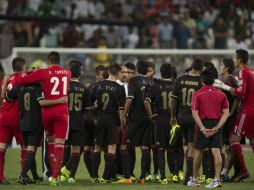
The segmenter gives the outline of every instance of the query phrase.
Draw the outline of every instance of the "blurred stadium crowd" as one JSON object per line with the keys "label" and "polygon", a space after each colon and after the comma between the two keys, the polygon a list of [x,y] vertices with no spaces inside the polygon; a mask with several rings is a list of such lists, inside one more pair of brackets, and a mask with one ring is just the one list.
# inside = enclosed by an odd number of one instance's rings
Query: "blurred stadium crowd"
{"label": "blurred stadium crowd", "polygon": [[[12,46],[23,47],[75,47],[98,48],[171,48],[186,49],[190,48],[199,49],[210,49],[208,48],[223,49],[231,48],[233,49],[253,47],[254,41],[254,3],[250,0],[0,0],[0,15],[23,17],[52,18],[66,19],[80,19],[127,22],[134,22],[140,24],[131,26],[115,26],[91,24],[81,24],[26,22],[10,22],[6,20],[0,20],[0,26],[1,30],[0,39],[1,57],[6,57]],[[8,41],[9,49],[5,47]]]}

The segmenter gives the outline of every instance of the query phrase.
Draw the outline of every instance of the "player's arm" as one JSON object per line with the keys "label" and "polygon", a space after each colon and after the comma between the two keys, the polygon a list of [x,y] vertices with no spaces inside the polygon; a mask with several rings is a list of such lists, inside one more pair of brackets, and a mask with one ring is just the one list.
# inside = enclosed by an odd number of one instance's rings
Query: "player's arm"
{"label": "player's arm", "polygon": [[135,87],[133,80],[133,78],[131,78],[129,82],[128,90],[128,94],[124,107],[124,117],[127,117],[127,115],[129,112],[129,111],[134,99]]}
{"label": "player's arm", "polygon": [[126,125],[126,121],[124,115],[125,117],[124,112],[124,106],[126,101],[126,97],[125,90],[123,86],[122,85],[120,89],[121,89],[119,96],[120,94],[119,99],[119,112],[118,110],[120,119],[121,125],[122,130],[125,125]]}
{"label": "player's arm", "polygon": [[21,85],[30,84],[35,82],[40,81],[42,80],[45,74],[44,73],[42,69],[40,69],[38,70],[33,72],[25,76],[19,78],[19,84]]}
{"label": "player's arm", "polygon": [[45,107],[53,106],[57,104],[63,104],[68,102],[68,98],[69,97],[65,96],[58,99],[52,100],[43,99],[39,99],[38,101],[40,105],[40,106]]}
{"label": "player's arm", "polygon": [[6,94],[7,90],[7,87],[10,79],[10,75],[5,75],[3,81],[3,83],[1,93],[1,98],[4,99],[5,99]]}
{"label": "player's arm", "polygon": [[176,116],[177,106],[178,100],[180,93],[180,89],[179,80],[177,80],[174,86],[173,91],[171,97],[172,98],[171,103],[171,124],[173,124],[177,123]]}
{"label": "player's arm", "polygon": [[238,87],[236,88],[232,88],[230,91],[234,94],[241,97],[244,96],[245,96],[246,91],[247,87],[248,74],[244,71],[239,71],[242,72],[242,77],[238,84]]}
{"label": "player's arm", "polygon": [[83,107],[85,114],[86,112],[86,114],[90,112],[92,106],[91,99],[91,92],[90,90],[86,88],[84,92],[83,98],[82,102],[83,100],[84,109]]}
{"label": "player's arm", "polygon": [[234,115],[238,108],[239,107],[240,99],[239,97],[235,96],[233,101],[233,105],[232,105],[229,115],[230,116]]}
{"label": "player's arm", "polygon": [[149,88],[146,93],[145,95],[144,104],[145,109],[150,119],[152,119],[153,115],[151,104],[153,99],[154,99],[153,96],[154,98],[154,93],[153,93],[155,89],[154,86],[155,86],[154,84],[153,88]]}
{"label": "player's arm", "polygon": [[14,101],[18,99],[18,94],[21,88],[21,86],[15,86],[17,87],[13,88],[9,91],[5,93],[5,99],[8,101]]}

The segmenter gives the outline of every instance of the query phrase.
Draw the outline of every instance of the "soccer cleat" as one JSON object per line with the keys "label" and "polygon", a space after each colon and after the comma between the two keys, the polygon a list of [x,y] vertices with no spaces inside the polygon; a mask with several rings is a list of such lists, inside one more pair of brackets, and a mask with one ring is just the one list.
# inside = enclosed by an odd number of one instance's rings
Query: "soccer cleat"
{"label": "soccer cleat", "polygon": [[57,182],[59,181],[54,178],[52,178],[52,180],[50,182],[50,186],[60,186],[59,182]]}
{"label": "soccer cleat", "polygon": [[75,179],[71,177],[71,178],[68,179],[68,183],[74,184],[75,182],[76,184],[76,180]]}
{"label": "soccer cleat", "polygon": [[206,183],[206,175],[201,175],[202,176],[198,177],[198,180],[200,184],[205,183]]}
{"label": "soccer cleat", "polygon": [[117,181],[112,183],[119,184],[132,184],[132,182],[131,178],[127,179],[126,178],[122,178]]}
{"label": "soccer cleat", "polygon": [[167,181],[172,181],[173,176],[174,175],[170,173],[167,178],[169,180]]}
{"label": "soccer cleat", "polygon": [[53,178],[51,176],[50,178],[49,176],[48,181],[51,182]]}
{"label": "soccer cleat", "polygon": [[145,179],[143,178],[141,179],[139,179],[138,183],[143,184],[145,183]]}
{"label": "soccer cleat", "polygon": [[91,178],[91,182],[94,183],[99,183],[99,178]]}
{"label": "soccer cleat", "polygon": [[18,183],[23,184],[21,185],[33,184],[33,180],[28,177],[29,176],[25,177],[19,176],[18,181]]}
{"label": "soccer cleat", "polygon": [[244,180],[245,179],[249,178],[250,176],[251,175],[247,172],[248,173],[236,175],[232,180],[234,182],[239,182]]}
{"label": "soccer cleat", "polygon": [[171,129],[170,132],[170,137],[169,144],[172,145],[176,142],[177,139],[180,132],[180,126],[178,124],[174,124]]}
{"label": "soccer cleat", "polygon": [[210,183],[204,187],[208,188],[211,188],[222,187],[220,180],[212,180],[211,183]]}
{"label": "soccer cleat", "polygon": [[65,166],[63,167],[62,167],[60,171],[61,171],[61,173],[64,177],[69,178],[70,174],[70,172]]}
{"label": "soccer cleat", "polygon": [[227,175],[221,175],[221,181],[224,182],[231,182],[231,180],[229,176]]}
{"label": "soccer cleat", "polygon": [[213,180],[212,178],[207,178],[205,181],[206,184],[210,184]]}
{"label": "soccer cleat", "polygon": [[108,183],[110,183],[110,181],[105,179],[101,177],[101,178],[98,179],[98,182],[103,184]]}
{"label": "soccer cleat", "polygon": [[179,179],[177,175],[175,175],[172,177],[172,181],[175,183],[179,183]]}
{"label": "soccer cleat", "polygon": [[200,185],[198,181],[198,179],[194,179],[192,178],[188,181],[187,186],[192,187],[200,187]]}
{"label": "soccer cleat", "polygon": [[67,181],[69,179],[63,175],[60,175],[60,181],[63,182]]}
{"label": "soccer cleat", "polygon": [[0,185],[9,185],[10,183],[4,178],[5,179],[1,179],[0,181]]}
{"label": "soccer cleat", "polygon": [[138,179],[134,176],[130,176],[131,180],[133,181],[137,181]]}
{"label": "soccer cleat", "polygon": [[43,181],[43,177],[39,177],[34,179],[33,180],[33,184],[38,184],[42,182]]}
{"label": "soccer cleat", "polygon": [[168,179],[162,179],[164,180],[159,180],[161,184],[165,184],[164,185],[168,184]]}
{"label": "soccer cleat", "polygon": [[178,175],[179,180],[182,181],[183,181],[184,177],[183,171],[179,170]]}
{"label": "soccer cleat", "polygon": [[188,185],[188,182],[192,180],[194,178],[191,176],[185,176],[185,178],[183,184],[184,185]]}
{"label": "soccer cleat", "polygon": [[153,180],[153,176],[150,174],[146,176],[145,179],[147,181],[152,181]]}
{"label": "soccer cleat", "polygon": [[158,174],[154,174],[153,176],[153,180],[158,181],[160,181],[160,175]]}

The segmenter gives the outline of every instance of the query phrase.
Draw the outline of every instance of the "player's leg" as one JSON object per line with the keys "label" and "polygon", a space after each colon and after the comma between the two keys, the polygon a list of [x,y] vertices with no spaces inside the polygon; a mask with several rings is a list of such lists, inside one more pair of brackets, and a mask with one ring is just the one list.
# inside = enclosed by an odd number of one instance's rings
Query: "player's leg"
{"label": "player's leg", "polygon": [[214,179],[220,180],[220,174],[222,166],[222,160],[221,153],[219,148],[211,148],[211,151],[213,156],[215,171]]}
{"label": "player's leg", "polygon": [[83,159],[84,162],[90,177],[91,179],[92,177],[92,161],[91,159],[93,151],[94,148],[91,146],[84,146]]}
{"label": "player's leg", "polygon": [[111,144],[109,145],[108,146],[108,150],[107,155],[105,161],[105,166],[103,175],[103,179],[108,180],[110,179],[112,168],[114,164],[115,160],[116,146],[116,144]]}

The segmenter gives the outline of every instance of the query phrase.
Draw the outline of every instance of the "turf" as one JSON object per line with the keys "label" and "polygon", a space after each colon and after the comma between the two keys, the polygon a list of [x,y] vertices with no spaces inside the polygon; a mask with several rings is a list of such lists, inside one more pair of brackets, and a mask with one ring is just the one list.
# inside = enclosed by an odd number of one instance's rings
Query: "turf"
{"label": "turf", "polygon": [[[52,187],[48,185],[48,182],[44,182],[39,185],[21,185],[17,183],[17,178],[19,175],[20,170],[19,157],[20,151],[17,149],[8,149],[6,157],[5,171],[5,175],[11,184],[7,186],[5,185],[0,185],[0,190],[24,190],[28,189],[41,190],[57,189],[66,190],[81,190],[90,189],[113,190],[138,190],[145,189],[143,190],[162,189],[168,189],[172,190],[179,189],[192,189],[192,188],[184,186],[180,183],[180,184],[169,183],[168,185],[164,185],[152,183],[142,184],[125,185],[115,184],[92,184],[89,180],[89,178],[82,159],[81,160],[76,177],[78,183],[71,185],[66,183],[62,183],[62,186],[56,187]],[[245,151],[245,157],[247,164],[248,170],[252,175],[249,179],[244,182],[238,183],[223,183],[223,189],[228,190],[250,190],[254,189],[254,168],[253,164],[254,156],[252,151]],[[137,157],[137,161],[135,171],[136,175],[140,175],[140,155],[138,150]],[[38,150],[37,158],[38,162],[38,170],[41,174],[41,164],[40,160],[41,160],[40,150]],[[103,167],[100,167],[100,174],[102,171]],[[201,189],[205,189],[203,184]],[[103,162],[101,165],[103,166]]]}

